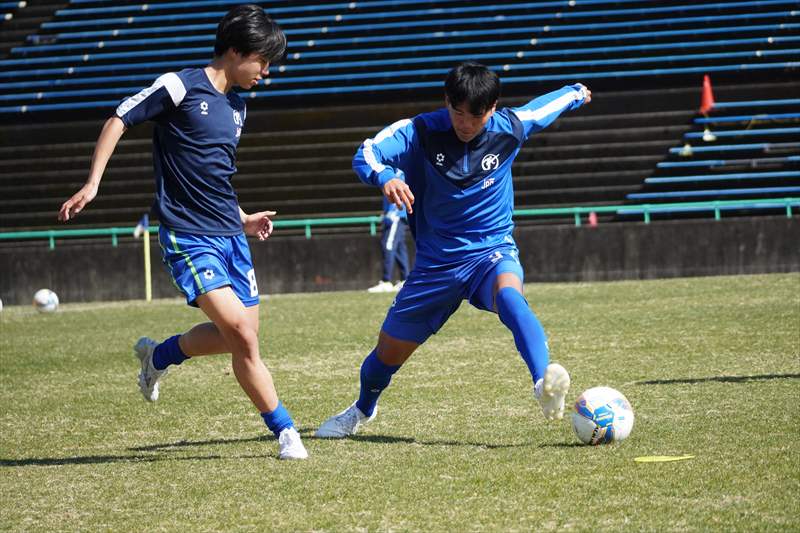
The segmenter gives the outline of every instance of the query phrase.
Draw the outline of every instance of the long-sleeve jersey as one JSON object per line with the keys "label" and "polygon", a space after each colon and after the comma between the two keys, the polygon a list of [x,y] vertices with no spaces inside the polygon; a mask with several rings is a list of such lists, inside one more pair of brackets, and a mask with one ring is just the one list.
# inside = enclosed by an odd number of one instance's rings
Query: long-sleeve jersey
{"label": "long-sleeve jersey", "polygon": [[160,76],[153,85],[121,103],[115,112],[127,128],[151,119],[155,124],[153,138],[153,159],[156,182],[156,196],[153,209],[162,224],[172,230],[194,234],[222,236],[239,235],[242,231],[238,200],[230,180],[236,171],[236,151],[244,123],[246,112],[244,101],[234,92],[222,94],[213,86],[202,68],[192,68]]}
{"label": "long-sleeve jersey", "polygon": [[393,178],[404,179],[415,198],[413,213],[407,217],[416,242],[418,266],[431,267],[455,264],[491,250],[504,242],[512,242],[514,200],[511,166],[523,143],[532,134],[548,126],[564,111],[578,108],[588,95],[584,86],[577,84],[541,96],[520,107],[499,109],[490,118],[481,133],[467,143],[462,142],[455,134],[446,108],[396,122],[363,143],[354,157],[353,168],[363,183],[380,187]]}

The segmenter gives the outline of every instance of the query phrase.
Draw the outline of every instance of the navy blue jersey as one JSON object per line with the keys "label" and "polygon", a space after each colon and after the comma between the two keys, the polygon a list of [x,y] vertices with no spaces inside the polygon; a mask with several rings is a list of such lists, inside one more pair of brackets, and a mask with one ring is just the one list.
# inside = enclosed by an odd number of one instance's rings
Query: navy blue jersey
{"label": "navy blue jersey", "polygon": [[529,135],[546,127],[563,112],[581,106],[587,94],[584,86],[577,84],[543,95],[518,108],[503,108],[493,114],[480,134],[466,144],[457,138],[446,108],[394,123],[363,143],[354,157],[353,167],[362,182],[380,187],[394,177],[405,180],[415,197],[414,211],[408,217],[417,248],[417,265],[430,267],[456,264],[473,258],[503,244],[512,242],[513,188],[511,166],[522,145]]}
{"label": "navy blue jersey", "polygon": [[237,197],[230,180],[236,171],[236,150],[243,127],[246,113],[244,101],[234,92],[223,94],[213,86],[202,68],[192,68],[160,76],[152,86],[125,100],[115,111],[127,128],[151,119],[155,124],[153,139],[153,155],[156,183],[156,196],[153,208],[161,223],[172,230],[192,234],[222,236],[238,235],[243,232]]}

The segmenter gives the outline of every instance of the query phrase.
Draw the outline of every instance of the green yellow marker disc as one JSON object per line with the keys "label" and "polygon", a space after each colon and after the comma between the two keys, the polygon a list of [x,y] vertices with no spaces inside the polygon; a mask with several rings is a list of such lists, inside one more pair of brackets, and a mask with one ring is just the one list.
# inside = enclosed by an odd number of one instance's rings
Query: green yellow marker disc
{"label": "green yellow marker disc", "polygon": [[679,456],[642,456],[634,458],[634,461],[640,463],[672,462],[691,459],[695,457],[694,455],[681,455]]}

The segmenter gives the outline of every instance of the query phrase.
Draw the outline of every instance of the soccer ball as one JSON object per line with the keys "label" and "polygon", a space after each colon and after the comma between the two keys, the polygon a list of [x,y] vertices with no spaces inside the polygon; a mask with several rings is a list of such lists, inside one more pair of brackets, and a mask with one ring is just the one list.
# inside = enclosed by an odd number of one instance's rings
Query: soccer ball
{"label": "soccer ball", "polygon": [[51,313],[56,311],[59,304],[59,300],[56,293],[48,289],[40,289],[35,294],[33,300],[33,304],[37,311],[41,313]]}
{"label": "soccer ball", "polygon": [[630,402],[618,391],[609,387],[594,387],[583,392],[577,399],[574,405],[575,411],[572,415],[572,426],[576,435],[583,443],[594,445],[621,441],[628,437],[631,432],[634,421],[634,415]]}

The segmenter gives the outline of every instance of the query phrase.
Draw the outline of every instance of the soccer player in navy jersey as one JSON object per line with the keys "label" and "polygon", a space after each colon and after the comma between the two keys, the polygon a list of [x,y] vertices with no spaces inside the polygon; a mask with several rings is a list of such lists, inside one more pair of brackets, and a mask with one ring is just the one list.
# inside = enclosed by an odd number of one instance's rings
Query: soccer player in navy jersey
{"label": "soccer player in navy jersey", "polygon": [[157,401],[160,381],[171,365],[179,365],[187,358],[231,352],[233,371],[239,383],[278,440],[280,459],[304,459],[308,455],[291,417],[278,398],[273,381],[259,354],[259,295],[246,234],[263,241],[272,233],[271,210],[248,214],[241,209],[230,180],[235,172],[236,148],[246,120],[246,104],[232,89],[237,86],[248,90],[268,75],[269,64],[283,56],[287,40],[281,28],[257,5],[241,5],[230,10],[218,24],[213,59],[205,68],[190,68],[162,75],[148,88],[122,102],[104,126],[98,139],[86,184],[60,207],[59,220],[69,221],[94,199],[107,163],[125,129],[149,120],[154,122],[153,155],[157,192],[153,208],[160,222],[159,239],[164,264],[189,305],[198,307],[210,318],[181,335],[175,335],[160,343],[143,336],[133,348],[141,363],[139,386],[146,401]]}
{"label": "soccer player in navy jersey", "polygon": [[398,206],[405,206],[417,249],[415,266],[389,310],[379,334],[377,345],[360,366],[360,396],[350,407],[326,420],[316,432],[317,437],[340,438],[355,434],[360,425],[375,418],[379,396],[412,353],[445,323],[465,299],[479,309],[497,313],[502,323],[511,330],[517,347],[532,376],[534,393],[547,419],[561,419],[571,378],[561,365],[550,362],[545,332],[523,296],[523,271],[512,234],[513,188],[510,166],[528,136],[548,126],[564,111],[574,109],[591,100],[591,92],[581,84],[568,86],[537,98],[520,107],[497,109],[500,79],[484,65],[466,61],[450,71],[445,82],[445,108],[394,123],[360,145],[352,164],[362,182],[381,188],[385,197]]}

